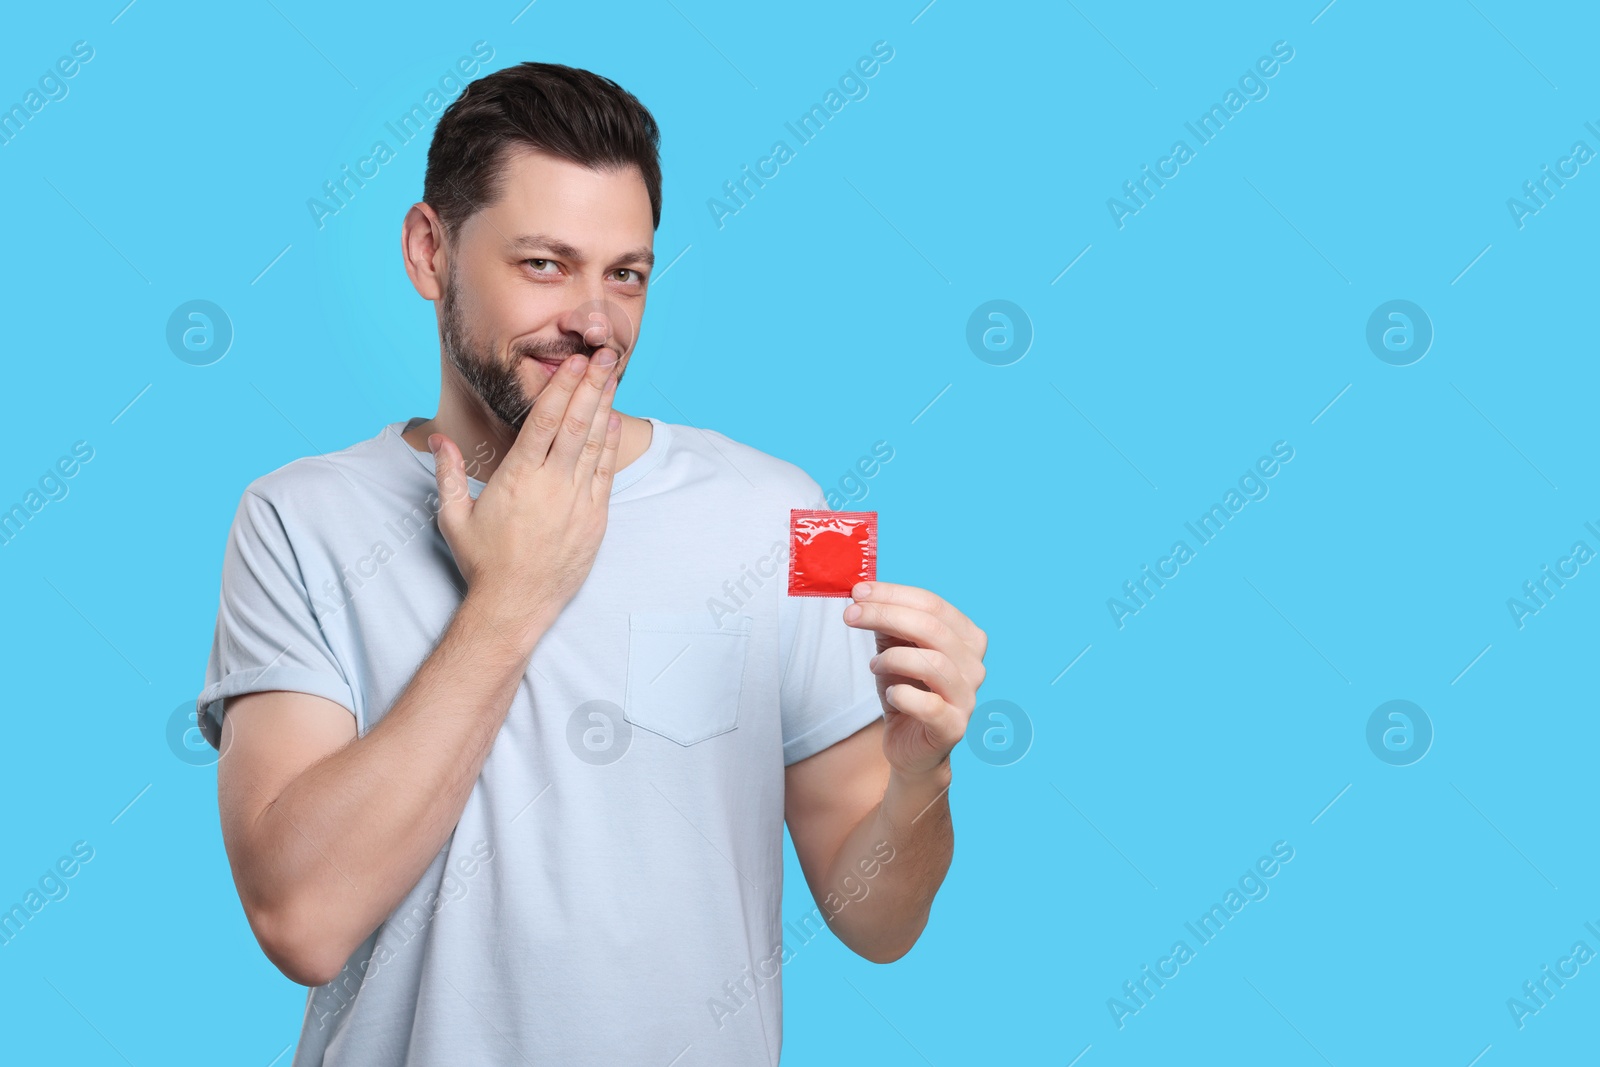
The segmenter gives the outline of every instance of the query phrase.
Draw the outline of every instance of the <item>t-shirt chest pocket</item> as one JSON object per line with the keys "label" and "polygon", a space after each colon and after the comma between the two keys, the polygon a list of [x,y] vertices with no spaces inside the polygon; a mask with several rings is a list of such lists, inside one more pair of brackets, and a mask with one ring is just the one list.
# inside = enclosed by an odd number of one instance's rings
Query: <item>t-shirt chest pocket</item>
{"label": "t-shirt chest pocket", "polygon": [[726,616],[720,625],[703,612],[630,612],[624,717],[628,722],[686,747],[736,729],[752,620],[749,616]]}

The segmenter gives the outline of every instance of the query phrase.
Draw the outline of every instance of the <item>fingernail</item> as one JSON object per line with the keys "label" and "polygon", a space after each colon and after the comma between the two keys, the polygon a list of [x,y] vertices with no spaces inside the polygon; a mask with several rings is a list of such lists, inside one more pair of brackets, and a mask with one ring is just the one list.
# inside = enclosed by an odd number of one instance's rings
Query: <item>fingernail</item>
{"label": "fingernail", "polygon": [[431,454],[437,455],[440,439],[438,434],[430,434],[427,439],[427,444]]}
{"label": "fingernail", "polygon": [[857,604],[852,604],[845,610],[844,615],[845,620],[853,622],[860,618],[863,609]]}
{"label": "fingernail", "polygon": [[863,598],[869,595],[872,589],[871,583],[867,582],[860,582],[852,590],[852,595],[857,598]]}
{"label": "fingernail", "polygon": [[617,358],[615,353],[608,349],[600,351],[592,360],[595,365],[603,367],[610,367],[616,362]]}
{"label": "fingernail", "polygon": [[573,356],[567,365],[569,370],[574,373],[583,373],[587,363],[586,357],[579,354]]}

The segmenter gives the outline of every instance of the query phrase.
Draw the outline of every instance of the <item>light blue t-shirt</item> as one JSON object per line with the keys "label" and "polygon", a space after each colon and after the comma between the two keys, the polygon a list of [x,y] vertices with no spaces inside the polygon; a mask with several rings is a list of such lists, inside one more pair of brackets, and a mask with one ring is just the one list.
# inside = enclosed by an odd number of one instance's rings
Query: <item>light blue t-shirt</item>
{"label": "light blue t-shirt", "polygon": [[[873,633],[843,623],[844,598],[787,596],[789,509],[826,507],[820,486],[799,468],[716,432],[655,420],[647,451],[615,474],[606,533],[587,579],[539,644],[452,836],[405,899],[328,985],[310,989],[294,1067],[450,1067],[507,1064],[686,1067],[777,1063],[781,1039],[780,926],[784,768],[854,733],[883,714],[867,662],[876,649]],[[394,703],[443,633],[466,588],[438,527],[434,457],[410,447],[398,422],[342,452],[296,460],[248,485],[226,544],[216,633],[197,714],[215,746],[225,698],[266,689],[319,694],[349,709],[364,736]]]}

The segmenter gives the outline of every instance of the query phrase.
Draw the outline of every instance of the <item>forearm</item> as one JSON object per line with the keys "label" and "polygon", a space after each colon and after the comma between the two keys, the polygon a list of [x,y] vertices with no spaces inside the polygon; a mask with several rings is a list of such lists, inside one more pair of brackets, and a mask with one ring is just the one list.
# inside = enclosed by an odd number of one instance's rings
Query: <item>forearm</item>
{"label": "forearm", "polygon": [[389,712],[365,735],[301,772],[252,822],[239,883],[273,926],[279,942],[314,946],[323,968],[339,965],[398,905],[452,833],[523,677],[532,649],[547,626],[511,625],[508,616],[469,596]]}
{"label": "forearm", "polygon": [[[908,952],[924,928],[935,895],[948,870],[953,853],[953,830],[948,798],[952,769],[948,759],[927,776],[911,777],[892,771],[882,801],[866,814],[846,838],[832,864],[825,884],[839,903],[829,923],[837,937],[858,954],[874,962],[889,963]],[[833,911],[824,901],[824,913]]]}

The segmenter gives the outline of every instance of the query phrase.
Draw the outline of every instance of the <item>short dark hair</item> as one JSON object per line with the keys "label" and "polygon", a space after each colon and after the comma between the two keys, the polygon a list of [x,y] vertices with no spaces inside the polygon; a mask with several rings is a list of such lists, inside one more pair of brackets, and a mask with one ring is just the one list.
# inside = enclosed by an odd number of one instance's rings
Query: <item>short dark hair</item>
{"label": "short dark hair", "polygon": [[501,195],[507,151],[514,146],[527,146],[594,169],[636,166],[642,174],[650,198],[654,228],[659,228],[662,202],[658,123],[640,101],[612,80],[589,71],[558,64],[523,62],[476,79],[440,116],[429,147],[422,199],[438,213],[450,244],[468,218]]}

